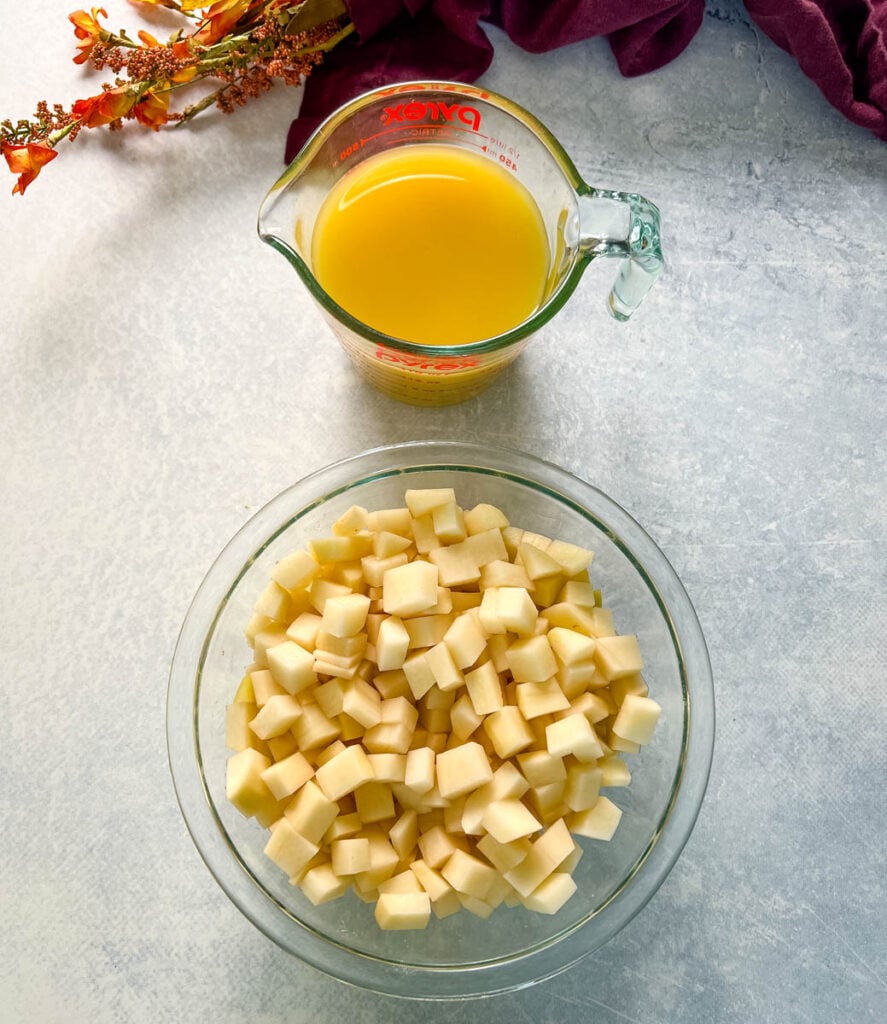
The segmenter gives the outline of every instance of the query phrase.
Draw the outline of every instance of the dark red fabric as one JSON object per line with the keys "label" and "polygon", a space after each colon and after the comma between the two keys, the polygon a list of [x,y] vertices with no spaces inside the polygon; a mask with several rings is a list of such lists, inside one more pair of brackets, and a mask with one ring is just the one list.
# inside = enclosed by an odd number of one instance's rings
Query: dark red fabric
{"label": "dark red fabric", "polygon": [[[291,125],[286,144],[286,161],[291,160],[317,125],[341,104],[369,89],[415,78],[436,78],[467,82],[475,81],[489,66],[494,51],[480,24],[483,20],[500,26],[516,44],[531,52],[542,52],[597,35],[607,35],[621,73],[630,77],[658,69],[677,57],[691,41],[704,17],[704,0],[345,0],[357,32],[333,50],[307,80],[299,116]],[[848,118],[887,141],[887,0],[745,0],[750,17],[776,44],[791,53],[833,106]]]}

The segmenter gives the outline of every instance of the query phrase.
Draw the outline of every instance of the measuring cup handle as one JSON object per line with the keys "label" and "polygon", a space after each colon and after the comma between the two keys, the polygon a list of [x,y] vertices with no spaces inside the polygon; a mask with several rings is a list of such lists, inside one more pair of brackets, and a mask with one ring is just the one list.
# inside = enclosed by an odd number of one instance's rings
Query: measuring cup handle
{"label": "measuring cup handle", "polygon": [[664,268],[660,242],[660,215],[657,207],[639,194],[589,188],[579,199],[580,251],[590,258],[601,256],[617,257],[623,260],[618,276],[608,299],[609,311],[616,320],[625,321],[634,313]]}

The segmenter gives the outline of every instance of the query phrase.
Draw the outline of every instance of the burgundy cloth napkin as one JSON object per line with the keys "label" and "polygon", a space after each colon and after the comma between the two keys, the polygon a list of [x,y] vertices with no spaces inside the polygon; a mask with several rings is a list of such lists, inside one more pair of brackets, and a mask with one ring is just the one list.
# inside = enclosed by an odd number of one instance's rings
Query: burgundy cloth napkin
{"label": "burgundy cloth napkin", "polygon": [[[500,26],[516,44],[531,52],[542,52],[598,35],[607,36],[621,72],[630,77],[650,72],[670,62],[686,48],[702,22],[705,0],[345,0],[357,32],[333,50],[307,80],[299,116],[291,125],[286,142],[286,161],[290,161],[320,122],[341,104],[369,89],[417,77],[473,82],[489,67],[494,50],[479,23],[485,21]],[[745,0],[751,18],[779,46],[791,53],[828,100],[848,118],[887,141],[887,0]]]}

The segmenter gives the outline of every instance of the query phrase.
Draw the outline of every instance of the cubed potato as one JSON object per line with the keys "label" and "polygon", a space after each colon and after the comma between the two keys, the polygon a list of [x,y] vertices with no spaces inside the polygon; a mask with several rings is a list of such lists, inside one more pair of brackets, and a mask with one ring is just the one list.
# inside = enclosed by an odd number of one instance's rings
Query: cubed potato
{"label": "cubed potato", "polygon": [[257,705],[253,703],[236,702],[226,707],[226,729],[225,744],[228,749],[235,751],[240,751],[250,747],[257,746],[258,739],[249,727],[258,710]]}
{"label": "cubed potato", "polygon": [[382,585],[383,591],[383,609],[386,614],[401,616],[417,614],[434,606],[437,601],[438,571],[436,566],[427,562],[416,561],[388,570],[384,573]]}
{"label": "cubed potato", "polygon": [[412,654],[403,662],[403,672],[409,684],[410,690],[415,700],[420,700],[437,682],[427,654],[425,651]]}
{"label": "cubed potato", "polygon": [[466,673],[464,679],[467,691],[477,716],[484,716],[499,710],[503,707],[503,700],[502,689],[499,677],[492,662],[485,662],[477,668]]}
{"label": "cubed potato", "polygon": [[401,861],[405,861],[412,856],[416,847],[419,833],[417,812],[413,809],[406,809],[389,829],[389,840]]}
{"label": "cubed potato", "polygon": [[515,641],[506,649],[506,659],[515,681],[519,683],[528,682],[541,682],[553,678],[557,670],[557,663],[546,635],[537,635]]}
{"label": "cubed potato", "polygon": [[506,879],[525,899],[573,852],[575,845],[562,818],[557,820],[532,845],[529,854],[514,868],[505,874]]}
{"label": "cubed potato", "polygon": [[271,765],[261,773],[262,778],[276,799],[281,800],[293,794],[306,782],[314,776],[314,769],[301,752],[297,751],[289,756]]}
{"label": "cubed potato", "polygon": [[488,563],[481,568],[480,587],[482,591],[492,588],[506,587],[523,589],[530,591],[534,589],[533,583],[522,566],[513,564],[504,560],[495,560]]}
{"label": "cubed potato", "polygon": [[538,614],[537,609],[530,595],[526,589],[521,587],[501,586],[499,590],[498,607],[498,617],[504,627],[510,632],[516,633],[520,636],[529,636],[533,634]]}
{"label": "cubed potato", "polygon": [[495,506],[485,503],[481,503],[464,512],[464,521],[468,535],[475,535],[493,529],[500,531],[510,525],[507,518],[503,512]]}
{"label": "cubed potato", "polygon": [[595,645],[594,660],[600,672],[610,681],[641,672],[643,668],[643,662],[636,636],[630,634],[624,635],[598,637]]}
{"label": "cubed potato", "polygon": [[368,756],[361,745],[355,744],[345,748],[317,769],[315,781],[329,800],[336,801],[347,794],[353,792],[369,781],[375,781],[375,774]]}
{"label": "cubed potato", "polygon": [[266,617],[271,620],[282,622],[290,621],[291,617],[292,602],[289,593],[277,583],[272,580],[259,596],[254,607],[255,612]]}
{"label": "cubed potato", "polygon": [[395,807],[391,786],[374,780],[366,782],[355,791],[355,798],[358,815],[365,824],[371,824],[390,819],[395,817]]}
{"label": "cubed potato", "polygon": [[455,504],[456,496],[453,488],[407,489],[405,493],[405,503],[412,517],[416,518],[431,513],[436,509],[449,504]]}
{"label": "cubed potato", "polygon": [[552,755],[561,757],[571,754],[584,763],[594,762],[603,755],[603,750],[594,729],[585,716],[579,713],[574,713],[547,726],[545,731],[547,748]]}
{"label": "cubed potato", "polygon": [[517,755],[517,762],[520,770],[530,787],[541,786],[556,782],[564,782],[567,777],[567,771],[563,758],[551,755],[547,750],[531,750]]}
{"label": "cubed potato", "polygon": [[426,746],[409,750],[406,757],[404,784],[418,794],[425,794],[433,788],[435,781],[435,752]]}
{"label": "cubed potato", "polygon": [[411,515],[407,507],[370,511],[368,514],[367,529],[378,532],[386,531],[405,536],[409,535]]}
{"label": "cubed potato", "polygon": [[476,849],[503,875],[521,863],[531,851],[532,847],[529,838],[521,838],[508,843],[500,843],[489,832],[478,840]]}
{"label": "cubed potato", "polygon": [[287,694],[270,697],[249,724],[251,729],[260,739],[267,740],[272,737],[278,736],[290,730],[303,714],[303,707],[296,698]]}
{"label": "cubed potato", "polygon": [[226,769],[226,795],[229,802],[242,814],[247,817],[254,816],[271,805],[276,804],[276,800],[262,777],[262,773],[272,764],[268,757],[251,748],[246,748],[228,758]]}
{"label": "cubed potato", "polygon": [[588,838],[606,841],[610,841],[615,833],[621,820],[622,810],[605,796],[600,796],[592,808],[569,815],[568,825],[571,832]]}
{"label": "cubed potato", "polygon": [[409,649],[429,648],[441,642],[445,634],[455,617],[451,614],[435,614],[412,617],[403,621],[409,640]]}
{"label": "cubed potato", "polygon": [[325,602],[322,617],[322,629],[340,638],[354,637],[364,628],[371,600],[363,594],[353,593],[346,595],[331,597]]}
{"label": "cubed potato", "polygon": [[529,836],[542,829],[542,825],[519,799],[506,799],[491,802],[486,808],[482,820],[483,828],[501,844],[507,844],[517,839]]}
{"label": "cubed potato", "polygon": [[561,540],[553,540],[546,548],[547,554],[561,565],[568,577],[573,577],[589,567],[593,559],[592,551]]}
{"label": "cubed potato", "polygon": [[312,843],[318,844],[338,813],[338,805],[324,794],[318,784],[313,780],[308,780],[298,791],[285,811],[285,816],[290,825]]}
{"label": "cubed potato", "polygon": [[553,558],[544,550],[523,540],[518,546],[517,559],[522,566],[531,580],[535,581],[547,577],[557,576],[563,573],[563,566]]}
{"label": "cubed potato", "polygon": [[381,720],[381,706],[382,700],[378,691],[368,683],[361,679],[354,679],[347,686],[344,692],[342,711],[353,719],[366,729],[378,724]]}
{"label": "cubed potato", "polygon": [[428,558],[438,569],[440,585],[446,587],[457,587],[477,582],[480,578],[481,572],[479,565],[463,544],[454,544],[450,546],[433,548],[428,553]]}
{"label": "cubed potato", "polygon": [[402,753],[371,753],[367,755],[371,765],[376,781],[388,783],[397,782],[403,783],[405,777],[406,755]]}
{"label": "cubed potato", "polygon": [[486,644],[486,638],[474,615],[469,610],[457,616],[445,634],[444,640],[457,667],[463,670],[473,665],[484,651]]}
{"label": "cubed potato", "polygon": [[630,693],[625,695],[624,699],[612,727],[612,731],[621,738],[642,745],[650,742],[661,713],[661,707],[657,702],[647,697]]}
{"label": "cubed potato", "polygon": [[534,890],[522,900],[524,906],[529,910],[549,915],[557,913],[577,890],[577,885],[569,873],[563,872],[555,872],[550,875]]}
{"label": "cubed potato", "polygon": [[384,930],[412,930],[423,929],[427,926],[431,912],[431,900],[426,892],[418,893],[380,893],[374,912],[375,918],[380,928]]}
{"label": "cubed potato", "polygon": [[317,679],[314,669],[314,657],[310,652],[292,640],[288,639],[267,649],[266,655],[270,671],[276,683],[281,686],[290,694],[294,695],[317,683]]}
{"label": "cubed potato", "polygon": [[369,513],[363,506],[352,505],[333,523],[331,531],[335,536],[345,536],[369,530]]}
{"label": "cubed potato", "polygon": [[533,745],[535,741],[535,736],[520,711],[519,707],[509,705],[483,718],[483,728],[490,739],[497,755],[501,758],[509,758]]}
{"label": "cubed potato", "polygon": [[436,755],[436,768],[437,786],[442,796],[446,799],[456,798],[472,791],[490,780],[493,774],[488,757],[481,745],[473,740]]}
{"label": "cubed potato", "polygon": [[271,578],[282,587],[289,591],[306,586],[320,573],[320,566],[307,550],[299,550],[277,562],[270,574]]}
{"label": "cubed potato", "polygon": [[591,662],[595,648],[595,640],[575,630],[560,626],[554,626],[549,630],[548,638],[551,648],[561,664],[567,666]]}
{"label": "cubed potato", "polygon": [[627,787],[631,781],[631,775],[628,766],[622,759],[615,755],[610,755],[600,759],[597,764],[601,771],[601,788],[608,788]]}
{"label": "cubed potato", "polygon": [[467,538],[462,545],[464,549],[476,563],[481,568],[494,562],[501,562],[507,560],[507,552],[502,538],[501,529],[491,529],[486,531],[476,533]]}
{"label": "cubed potato", "polygon": [[482,900],[488,892],[496,879],[496,870],[478,858],[456,848],[440,870],[442,877],[457,891]]}
{"label": "cubed potato", "polygon": [[455,544],[465,539],[466,535],[463,510],[453,501],[434,508],[431,513],[434,531],[442,544]]}
{"label": "cubed potato", "polygon": [[350,880],[340,878],[334,871],[330,863],[323,863],[312,867],[304,873],[299,882],[300,889],[313,905],[317,906],[343,896],[349,887]]}
{"label": "cubed potato", "polygon": [[571,708],[570,703],[565,696],[555,677],[544,682],[529,682],[521,683],[516,686],[516,700],[522,714],[528,721],[542,716]]}
{"label": "cubed potato", "polygon": [[566,785],[563,794],[563,801],[571,810],[576,812],[586,810],[594,806],[597,801],[602,779],[602,771],[595,764],[572,764],[567,773]]}
{"label": "cubed potato", "polygon": [[427,892],[433,904],[455,890],[445,879],[440,872],[430,867],[425,861],[420,858],[410,863],[409,870],[413,872],[423,891]]}
{"label": "cubed potato", "polygon": [[306,752],[325,746],[337,739],[340,734],[340,726],[333,720],[327,717],[316,703],[302,704],[302,715],[297,719],[293,730],[301,751]]}
{"label": "cubed potato", "polygon": [[437,825],[418,835],[418,846],[424,860],[432,868],[439,869],[447,862],[457,848],[455,841],[450,834],[446,832],[443,826]]}
{"label": "cubed potato", "polygon": [[364,578],[370,588],[381,588],[383,583],[385,571],[407,565],[410,560],[407,552],[400,552],[383,558],[374,555],[361,558],[361,566]]}
{"label": "cubed potato", "polygon": [[297,875],[318,852],[319,846],[308,838],[285,819],[281,819],[276,825],[264,849],[264,853],[290,877]]}

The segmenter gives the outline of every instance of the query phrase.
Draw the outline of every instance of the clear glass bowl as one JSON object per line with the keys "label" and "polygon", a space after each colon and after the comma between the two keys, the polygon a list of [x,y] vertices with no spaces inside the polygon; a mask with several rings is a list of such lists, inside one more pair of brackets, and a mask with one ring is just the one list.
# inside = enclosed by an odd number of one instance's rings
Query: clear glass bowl
{"label": "clear glass bowl", "polygon": [[[463,443],[417,442],[374,449],[315,472],[275,497],[236,534],[208,572],[185,618],[170,673],[167,728],[171,770],[182,813],[201,856],[229,898],[262,932],[294,956],[343,981],[391,995],[434,999],[463,998],[517,989],[566,969],[606,942],[647,903],[672,868],[693,827],[707,784],[714,738],[714,700],[709,658],[696,614],[676,574],[654,542],[630,516],[603,493],[552,464],[515,451]],[[514,525],[593,548],[592,580],[602,590],[619,632],[637,632],[645,659],[645,678],[663,713],[652,744],[627,757],[633,775],[631,786],[606,791],[625,813],[611,843],[577,839],[586,849],[573,874],[579,890],[555,916],[501,907],[484,921],[464,910],[419,932],[381,932],[371,907],[352,894],[315,908],[262,853],[269,833],[228,805],[225,794],[225,710],[250,659],[243,628],[275,562],[313,537],[327,535],[332,522],[353,503],[372,509],[401,505],[405,488],[453,486],[463,507],[484,501],[501,507]]]}

